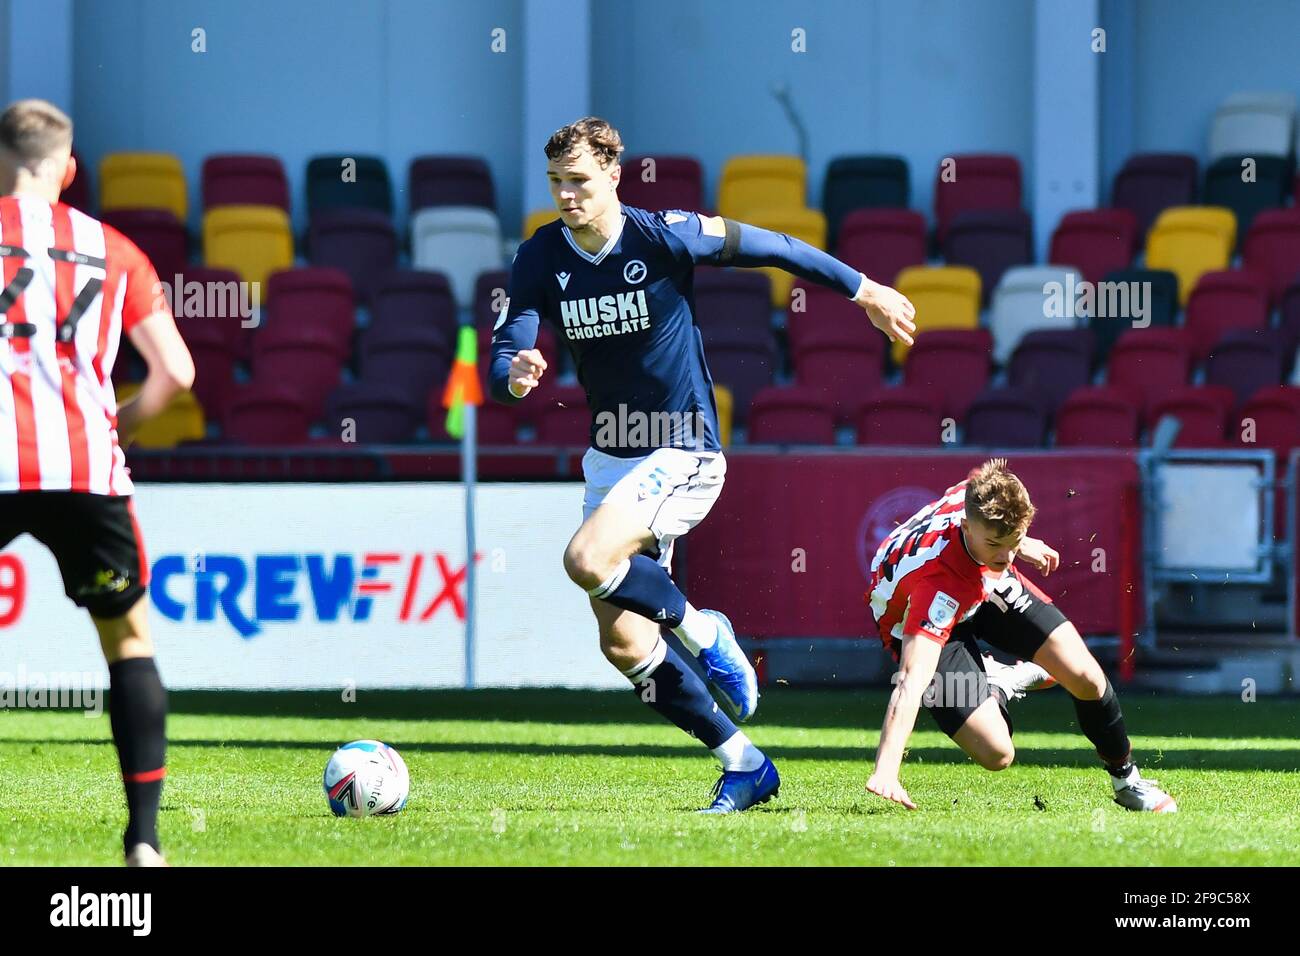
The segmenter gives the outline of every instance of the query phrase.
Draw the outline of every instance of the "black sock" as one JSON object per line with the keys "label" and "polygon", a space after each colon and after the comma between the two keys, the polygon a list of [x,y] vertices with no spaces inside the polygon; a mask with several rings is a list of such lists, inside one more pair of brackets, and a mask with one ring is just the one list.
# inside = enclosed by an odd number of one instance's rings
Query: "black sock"
{"label": "black sock", "polygon": [[600,588],[588,593],[620,608],[633,612],[672,629],[680,626],[685,613],[686,599],[663,567],[646,555],[636,554],[629,559],[627,570],[621,579],[614,580],[606,592]]}
{"label": "black sock", "polygon": [[165,771],[165,724],[167,705],[166,694],[153,658],[126,658],[109,665],[110,685],[110,721],[124,783],[129,816],[123,843],[126,852],[141,842],[160,850],[157,828],[157,819]]}
{"label": "black sock", "polygon": [[1080,729],[1093,745],[1109,771],[1115,776],[1126,776],[1131,768],[1131,745],[1115,691],[1108,679],[1105,692],[1099,700],[1089,700],[1073,699]]}
{"label": "black sock", "polygon": [[626,675],[634,683],[634,691],[641,700],[676,726],[697,738],[709,749],[717,748],[737,732],[737,727],[713,699],[702,679],[686,663],[669,643],[661,636],[654,652],[641,667]]}

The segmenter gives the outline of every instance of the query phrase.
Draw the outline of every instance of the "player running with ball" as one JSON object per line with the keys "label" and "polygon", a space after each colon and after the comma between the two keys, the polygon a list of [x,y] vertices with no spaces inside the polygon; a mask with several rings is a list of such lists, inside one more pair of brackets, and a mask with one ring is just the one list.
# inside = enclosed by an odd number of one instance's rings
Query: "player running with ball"
{"label": "player running with ball", "polygon": [[676,634],[740,722],[753,715],[759,699],[756,676],[723,613],[693,608],[668,574],[674,541],[702,521],[721,491],[725,476],[712,385],[694,315],[693,278],[695,265],[778,266],[841,292],[863,308],[871,322],[892,338],[911,342],[914,308],[898,291],[877,284],[833,257],[787,235],[690,211],[651,212],[621,205],[617,195],[623,146],[618,132],[603,120],[590,116],[558,130],[545,146],[550,190],[561,216],[521,245],[512,265],[507,302],[494,333],[489,387],[495,399],[508,404],[523,400],[537,387],[549,364],[535,347],[539,321],[548,320],[566,340],[593,414],[590,448],[584,458],[584,520],[565,550],[564,565],[569,578],[589,595],[605,658],[632,682],[640,700],[709,748],[723,766],[708,813],[738,812],[776,795],[780,781],[775,766],[715,704],[705,684],[660,635],[661,625]]}
{"label": "player running with ball", "polygon": [[[1177,803],[1153,782],[1142,778],[1132,759],[1131,746],[1115,691],[1078,632],[1057,607],[1012,564],[1017,555],[1047,575],[1058,566],[1059,555],[1040,540],[1026,536],[1035,511],[1025,487],[1002,459],[992,459],[891,532],[878,548],[872,563],[872,589],[866,594],[882,641],[900,665],[867,790],[912,809],[917,808],[898,778],[902,756],[920,706],[924,703],[941,729],[981,766],[994,771],[1008,768],[1015,757],[1008,700],[1059,682],[1072,696],[1080,730],[1094,746],[1109,773],[1117,804],[1134,811],[1175,812]],[[1024,660],[1008,667],[980,654],[979,640]]]}

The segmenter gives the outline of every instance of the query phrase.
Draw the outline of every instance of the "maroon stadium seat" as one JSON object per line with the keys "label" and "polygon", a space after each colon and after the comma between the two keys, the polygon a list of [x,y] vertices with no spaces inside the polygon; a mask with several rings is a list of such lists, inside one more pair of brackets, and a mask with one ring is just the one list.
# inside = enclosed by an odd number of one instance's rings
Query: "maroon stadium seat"
{"label": "maroon stadium seat", "polygon": [[504,305],[510,276],[509,270],[489,270],[479,274],[476,280],[473,308],[476,326],[480,328],[486,327],[492,329],[499,317],[498,308]]}
{"label": "maroon stadium seat", "polygon": [[268,278],[264,326],[258,329],[255,339],[282,343],[297,341],[299,329],[306,330],[307,341],[319,342],[323,336],[336,343],[345,359],[351,350],[351,338],[355,325],[355,315],[350,281],[344,271],[328,268],[295,268],[274,273]]}
{"label": "maroon stadium seat", "polygon": [[[1292,449],[1300,448],[1300,389],[1288,386],[1269,386],[1260,390],[1245,403],[1238,416],[1244,426],[1232,428],[1231,440],[1249,450],[1272,449],[1277,456],[1279,469],[1285,471],[1287,458]],[[1246,442],[1247,433],[1244,424],[1248,419],[1254,424],[1253,442]]]}
{"label": "maroon stadium seat", "polygon": [[1172,416],[1180,422],[1181,427],[1174,443],[1175,448],[1222,448],[1229,413],[1236,400],[1235,394],[1228,388],[1211,385],[1207,386],[1186,386],[1170,391],[1152,405],[1147,415],[1146,423],[1148,430],[1153,430],[1163,417]]}
{"label": "maroon stadium seat", "polygon": [[1060,447],[1086,447],[1131,448],[1138,446],[1141,396],[1127,388],[1112,387],[1085,387],[1077,390],[1068,397],[1057,412],[1055,419],[1055,446]]}
{"label": "maroon stadium seat", "polygon": [[965,210],[953,216],[949,223],[943,246],[945,260],[950,265],[964,265],[974,268],[981,276],[982,305],[987,306],[990,296],[1009,267],[1031,263],[1034,259],[1029,215],[1019,209]]}
{"label": "maroon stadium seat", "polygon": [[1251,330],[1229,330],[1215,345],[1206,362],[1206,384],[1228,387],[1236,394],[1237,404],[1241,404],[1265,386],[1281,384],[1288,371],[1294,351],[1289,345],[1286,333],[1277,329],[1255,329]]}
{"label": "maroon stadium seat", "polygon": [[1231,329],[1262,329],[1268,326],[1269,308],[1267,288],[1260,275],[1244,270],[1207,272],[1200,277],[1188,301],[1184,326],[1192,352],[1193,362],[1198,364],[1204,361],[1224,333]]}
{"label": "maroon stadium seat", "polygon": [[361,341],[360,381],[367,384],[382,385],[403,396],[407,405],[419,411],[423,409],[430,389],[445,382],[454,358],[454,349],[441,330],[431,326],[417,327],[391,325],[371,325],[364,331]]}
{"label": "maroon stadium seat", "polygon": [[350,279],[358,302],[369,302],[371,294],[385,275],[397,266],[398,241],[392,222],[385,213],[369,209],[326,209],[313,214],[309,229],[308,248],[309,258],[313,265],[341,269]]}
{"label": "maroon stadium seat", "polygon": [[1131,210],[1122,208],[1104,208],[1069,212],[1063,217],[1052,236],[1048,261],[1053,264],[1073,266],[1079,269],[1084,279],[1094,283],[1102,282],[1108,272],[1129,267],[1138,246],[1139,238],[1137,219]]}
{"label": "maroon stadium seat", "polygon": [[1281,300],[1286,289],[1300,277],[1300,208],[1282,210],[1267,210],[1259,213],[1245,238],[1242,248],[1243,265],[1267,277],[1270,301],[1276,303]]}
{"label": "maroon stadium seat", "polygon": [[765,387],[754,396],[749,414],[748,441],[752,444],[802,444],[825,445],[835,444],[833,406],[820,390],[795,387]]}
{"label": "maroon stadium seat", "polygon": [[1093,335],[1089,329],[1052,329],[1029,331],[1021,340],[1008,365],[1008,378],[1010,385],[1033,393],[1049,414],[1055,411],[1071,392],[1090,383],[1093,354]]}
{"label": "maroon stadium seat", "polygon": [[926,221],[920,213],[906,209],[860,209],[846,214],[840,227],[836,256],[878,282],[892,286],[902,268],[926,264]]}
{"label": "maroon stadium seat", "polygon": [[413,404],[409,391],[383,382],[361,381],[340,386],[327,401],[325,417],[327,427],[331,435],[342,436],[351,431],[350,440],[360,444],[390,444],[408,441],[413,437],[427,406],[425,396],[421,395],[419,401]]}
{"label": "maroon stadium seat", "polygon": [[1283,292],[1279,306],[1279,330],[1284,334],[1288,349],[1293,350],[1300,344],[1300,274],[1294,279]]}
{"label": "maroon stadium seat", "polygon": [[716,345],[751,345],[772,342],[772,315],[770,279],[758,271],[703,268],[696,271],[694,285],[696,317],[706,350],[710,354]]}
{"label": "maroon stadium seat", "polygon": [[1107,384],[1131,388],[1142,395],[1142,410],[1147,409],[1158,399],[1172,390],[1187,384],[1192,369],[1191,352],[1185,333],[1180,329],[1150,327],[1141,329],[1130,329],[1122,335],[1110,354],[1107,372]]}
{"label": "maroon stadium seat", "polygon": [[1014,388],[1003,388],[983,392],[971,405],[966,415],[964,443],[970,445],[1015,448],[1033,448],[1043,446],[1047,426],[1048,414],[1043,402],[1032,392]]}
{"label": "maroon stadium seat", "polygon": [[554,385],[547,391],[543,391],[544,384],[537,389],[537,394],[530,394],[529,399],[537,402],[540,407],[533,410],[533,419],[536,425],[537,441],[542,444],[568,446],[586,446],[590,443],[591,413],[586,403],[586,397],[582,387]]}
{"label": "maroon stadium seat", "polygon": [[116,229],[133,241],[150,260],[162,282],[174,285],[176,276],[185,271],[189,258],[188,237],[185,226],[169,209],[120,209],[107,211],[102,215],[102,221]]}
{"label": "maroon stadium seat", "polygon": [[93,214],[93,200],[91,182],[92,173],[89,165],[84,163],[74,148],[72,155],[77,162],[77,171],[73,181],[60,195],[59,201],[88,214]]}
{"label": "maroon stadium seat", "polygon": [[870,324],[860,306],[836,291],[800,278],[794,282],[790,305],[786,311],[786,330],[788,345],[793,356],[803,348],[835,346],[870,347],[883,354],[888,342],[884,334]]}
{"label": "maroon stadium seat", "polygon": [[758,391],[772,383],[776,363],[775,347],[770,341],[760,344],[725,344],[711,347],[706,340],[706,360],[713,381],[730,389],[733,396],[733,421],[738,425],[744,425],[748,417],[749,407],[753,397]]}
{"label": "maroon stadium seat", "polygon": [[203,163],[201,177],[203,210],[226,205],[255,205],[274,206],[290,212],[289,186],[283,164],[278,157],[266,155],[236,154],[220,154],[207,157]]}
{"label": "maroon stadium seat", "polygon": [[876,390],[865,397],[859,419],[857,437],[857,444],[873,446],[937,446],[943,438],[942,411],[932,391],[924,388],[902,386]]}
{"label": "maroon stadium seat", "polygon": [[650,157],[632,156],[621,159],[622,174],[618,190],[620,201],[628,205],[654,211],[677,209],[699,212],[705,209],[702,167],[696,159],[685,156],[654,156],[653,181],[646,182],[650,167],[643,162]]}
{"label": "maroon stadium seat", "polygon": [[1130,156],[1116,176],[1112,191],[1112,206],[1130,210],[1137,219],[1139,241],[1143,240],[1160,212],[1169,207],[1191,205],[1196,199],[1198,184],[1198,171],[1196,158],[1189,154],[1163,153],[1147,153]]}
{"label": "maroon stadium seat", "polygon": [[828,165],[823,182],[823,193],[821,207],[828,220],[828,235],[835,244],[834,249],[839,256],[838,242],[842,234],[842,225],[849,214],[856,210],[882,208],[907,209],[910,199],[910,172],[907,161],[903,157],[887,155],[846,155],[833,158]]}
{"label": "maroon stadium seat", "polygon": [[371,295],[370,318],[369,329],[435,329],[445,340],[449,350],[454,350],[458,326],[457,309],[449,282],[444,274],[420,270],[393,270],[377,281]]}
{"label": "maroon stadium seat", "polygon": [[224,438],[228,443],[264,446],[302,444],[307,442],[312,413],[297,390],[288,382],[251,383],[242,388],[232,399],[224,425]]}
{"label": "maroon stadium seat", "polygon": [[440,156],[428,155],[414,158],[409,165],[408,196],[409,210],[412,214],[424,208],[440,206],[470,206],[496,210],[495,190],[490,169],[482,158],[471,156]]}
{"label": "maroon stadium seat", "polygon": [[967,330],[937,330],[919,333],[907,357],[904,372],[904,383],[909,386],[926,388],[935,396],[944,415],[962,421],[970,404],[986,387],[990,371],[992,341],[987,329]]}
{"label": "maroon stadium seat", "polygon": [[[937,168],[934,190],[934,211],[937,239],[941,245],[946,237],[949,225],[956,214],[970,210],[1001,209],[1017,210],[1022,207],[1021,167],[1017,158],[1010,155],[984,154],[966,154],[946,158]],[[955,165],[949,165],[948,160],[954,161]]]}
{"label": "maroon stadium seat", "polygon": [[881,385],[885,339],[865,322],[860,320],[855,326],[840,326],[839,341],[829,337],[829,330],[822,336],[793,350],[795,377],[799,386],[816,390],[830,403],[838,424],[851,425],[857,421],[863,395]]}

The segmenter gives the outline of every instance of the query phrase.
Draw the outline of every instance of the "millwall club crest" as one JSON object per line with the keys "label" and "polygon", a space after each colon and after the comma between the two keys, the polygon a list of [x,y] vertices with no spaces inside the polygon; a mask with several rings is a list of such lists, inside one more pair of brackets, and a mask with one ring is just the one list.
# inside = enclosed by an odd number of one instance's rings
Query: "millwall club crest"
{"label": "millwall club crest", "polygon": [[638,284],[645,280],[647,273],[645,263],[637,258],[626,263],[623,272],[623,276],[626,282],[633,285]]}

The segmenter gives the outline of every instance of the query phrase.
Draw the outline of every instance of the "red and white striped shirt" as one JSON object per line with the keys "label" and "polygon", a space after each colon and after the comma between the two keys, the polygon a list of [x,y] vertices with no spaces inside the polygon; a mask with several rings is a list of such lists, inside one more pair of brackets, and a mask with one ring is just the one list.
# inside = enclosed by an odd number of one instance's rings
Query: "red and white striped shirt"
{"label": "red and white striped shirt", "polygon": [[0,292],[0,492],[36,490],[128,495],[134,491],[116,434],[117,406],[110,374],[122,335],[154,312],[170,312],[153,266],[136,245],[116,230],[67,205],[51,205],[35,196],[0,196],[0,263],[4,264]]}

